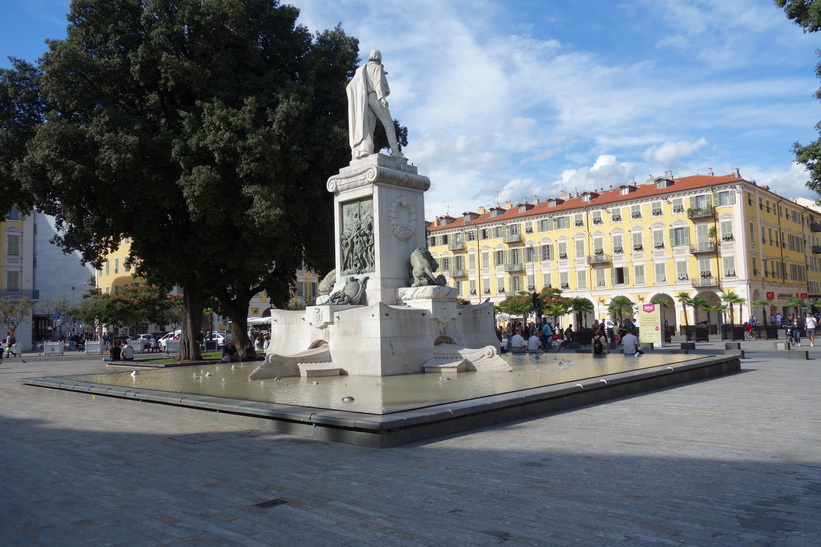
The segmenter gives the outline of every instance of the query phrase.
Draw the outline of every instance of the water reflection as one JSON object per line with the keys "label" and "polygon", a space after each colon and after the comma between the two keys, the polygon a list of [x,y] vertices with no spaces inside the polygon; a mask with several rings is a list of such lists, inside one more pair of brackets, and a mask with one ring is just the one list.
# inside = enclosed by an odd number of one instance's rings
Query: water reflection
{"label": "water reflection", "polygon": [[584,354],[560,354],[504,355],[513,367],[513,371],[506,373],[483,372],[448,375],[420,374],[384,377],[342,376],[331,377],[248,380],[248,375],[260,362],[239,364],[234,367],[225,364],[141,370],[134,377],[131,369],[70,377],[78,381],[114,386],[300,406],[351,411],[374,414],[384,414],[577,380],[593,378],[626,371],[688,361],[702,356],[647,354],[638,358],[616,354],[600,357]]}

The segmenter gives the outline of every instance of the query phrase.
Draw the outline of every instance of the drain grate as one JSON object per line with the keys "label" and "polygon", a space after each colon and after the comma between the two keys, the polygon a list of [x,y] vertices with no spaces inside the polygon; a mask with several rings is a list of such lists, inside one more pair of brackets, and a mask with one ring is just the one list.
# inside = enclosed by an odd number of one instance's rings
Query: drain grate
{"label": "drain grate", "polygon": [[277,506],[288,503],[287,500],[279,498],[275,499],[262,502],[255,504],[256,507],[264,508],[268,508]]}

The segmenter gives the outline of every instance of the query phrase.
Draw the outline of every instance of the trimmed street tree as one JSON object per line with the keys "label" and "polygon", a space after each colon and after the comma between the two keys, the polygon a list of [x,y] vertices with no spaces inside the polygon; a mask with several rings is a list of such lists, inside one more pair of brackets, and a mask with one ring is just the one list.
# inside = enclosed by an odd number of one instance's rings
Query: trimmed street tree
{"label": "trimmed street tree", "polygon": [[608,306],[608,311],[615,314],[618,318],[620,327],[625,313],[630,314],[634,313],[635,303],[630,298],[622,295],[620,295],[612,298]]}
{"label": "trimmed street tree", "polygon": [[752,306],[755,308],[762,308],[763,312],[763,325],[768,325],[767,317],[767,313],[773,303],[767,299],[759,299],[752,302]]}
{"label": "trimmed street tree", "polygon": [[683,291],[676,294],[676,298],[681,304],[683,309],[684,315],[684,320],[685,326],[689,326],[687,311],[687,306],[690,305],[692,300],[688,292]]}
{"label": "trimmed street tree", "polygon": [[589,299],[581,297],[577,297],[569,299],[569,310],[575,314],[576,318],[576,329],[578,330],[584,321],[584,326],[586,329],[586,314],[594,311],[595,307],[593,303]]}
{"label": "trimmed street tree", "polygon": [[358,42],[338,28],[313,36],[296,22],[298,9],[269,0],[73,0],[66,40],[53,42],[39,65],[43,75],[26,80],[24,67],[15,67],[5,77],[24,99],[14,112],[33,112],[43,120],[33,133],[28,122],[17,124],[8,153],[0,149],[0,162],[32,198],[30,204],[55,217],[60,234],[54,239],[67,251],[76,250],[95,266],[125,238],[130,238],[137,275],[164,289],[182,286],[184,297],[183,337],[177,359],[200,359],[198,336],[204,303],[213,296],[230,309],[235,333],[244,333],[249,298],[264,288],[275,305],[287,302],[298,267],[327,272],[333,261],[333,197],[325,188],[327,178],[348,162],[346,86],[358,63]]}

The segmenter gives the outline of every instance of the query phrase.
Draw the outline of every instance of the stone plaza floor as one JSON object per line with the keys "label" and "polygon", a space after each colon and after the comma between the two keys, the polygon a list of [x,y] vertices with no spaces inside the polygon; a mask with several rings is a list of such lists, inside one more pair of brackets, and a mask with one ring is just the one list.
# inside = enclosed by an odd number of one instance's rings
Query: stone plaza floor
{"label": "stone plaza floor", "polygon": [[[792,360],[771,341],[745,341],[741,373],[545,416],[382,450],[239,428],[214,421],[156,413],[137,404],[111,405],[20,384],[19,378],[94,372],[104,366],[96,356],[24,356],[0,362],[0,545],[491,545],[495,544],[558,545],[658,544],[679,545],[821,545],[821,348],[809,348],[811,360]],[[723,353],[723,342],[699,343],[697,352]]]}

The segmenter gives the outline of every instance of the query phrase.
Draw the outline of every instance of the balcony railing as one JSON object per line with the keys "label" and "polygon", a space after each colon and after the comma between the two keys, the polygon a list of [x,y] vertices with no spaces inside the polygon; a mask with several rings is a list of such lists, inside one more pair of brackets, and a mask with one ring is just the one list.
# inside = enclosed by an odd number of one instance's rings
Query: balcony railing
{"label": "balcony railing", "polygon": [[456,278],[457,277],[467,277],[467,275],[466,270],[462,269],[455,269],[457,270],[452,270],[451,273],[452,277]]}
{"label": "balcony railing", "polygon": [[451,241],[449,244],[449,249],[452,251],[464,250],[465,248],[465,242],[463,241]]}
{"label": "balcony railing", "polygon": [[817,245],[813,245],[812,248],[812,252],[813,254],[817,254],[821,253],[821,246]]}
{"label": "balcony railing", "polygon": [[587,262],[592,265],[599,264],[603,264],[612,262],[611,256],[606,254],[596,254],[587,257]]}
{"label": "balcony railing", "polygon": [[704,276],[693,279],[693,286],[701,288],[706,287],[718,287],[719,285],[718,278],[713,276]]}
{"label": "balcony railing", "polygon": [[689,219],[699,218],[710,217],[714,216],[714,207],[710,206],[711,207],[697,208],[689,208],[687,211],[687,215]]}
{"label": "balcony railing", "polygon": [[509,244],[514,243],[519,243],[522,241],[522,237],[521,233],[516,232],[518,233],[510,233],[506,234],[504,238],[504,242]]}
{"label": "balcony railing", "polygon": [[508,272],[519,272],[524,271],[524,264],[520,263],[516,263],[512,264],[506,264],[504,269]]}
{"label": "balcony railing", "polygon": [[31,300],[39,300],[39,290],[30,289],[26,289],[12,290],[6,289],[4,290],[0,290],[0,298],[14,300],[24,296]]}
{"label": "balcony railing", "polygon": [[700,242],[690,248],[692,254],[705,253],[716,253],[716,245],[712,242]]}
{"label": "balcony railing", "polygon": [[821,223],[813,222],[814,223],[810,223],[810,230],[813,232],[821,232]]}

